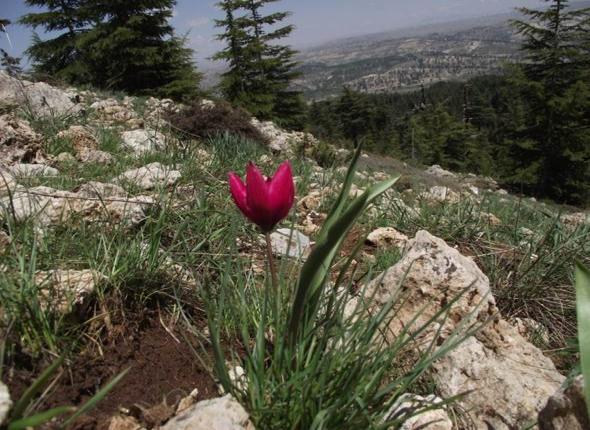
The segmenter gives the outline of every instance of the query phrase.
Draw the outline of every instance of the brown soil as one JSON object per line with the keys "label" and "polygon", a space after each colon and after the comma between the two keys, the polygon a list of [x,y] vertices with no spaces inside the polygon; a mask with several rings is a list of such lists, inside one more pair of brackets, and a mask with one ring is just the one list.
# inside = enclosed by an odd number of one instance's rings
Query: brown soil
{"label": "brown soil", "polygon": [[[126,376],[90,414],[80,419],[72,428],[76,430],[107,429],[110,417],[116,414],[123,408],[130,409],[146,421],[146,414],[141,412],[155,406],[164,404],[171,407],[163,409],[171,411],[180,399],[187,396],[196,388],[199,394],[199,400],[215,397],[217,393],[216,385],[208,372],[202,367],[193,350],[187,343],[182,333],[174,332],[176,340],[162,326],[158,318],[154,316],[145,320],[136,329],[109,345],[103,346],[101,355],[95,348],[79,355],[63,374],[52,392],[46,399],[42,407],[54,407],[60,405],[71,405],[80,406],[94,395],[98,389],[125,369],[130,368]],[[12,372],[13,377],[8,381],[10,389],[16,399],[25,390],[39,370],[29,371],[20,369]],[[162,416],[163,421],[171,416]],[[145,422],[154,425],[160,424]]]}

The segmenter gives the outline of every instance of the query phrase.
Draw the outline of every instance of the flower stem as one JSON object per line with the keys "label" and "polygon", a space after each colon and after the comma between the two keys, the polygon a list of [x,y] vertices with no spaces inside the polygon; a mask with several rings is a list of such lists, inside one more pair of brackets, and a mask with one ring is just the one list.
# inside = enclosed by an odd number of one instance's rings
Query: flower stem
{"label": "flower stem", "polygon": [[278,292],[278,279],[276,269],[274,262],[271,240],[270,232],[266,232],[265,235],[267,251],[267,256],[269,267],[271,273],[272,285],[273,290],[275,294]]}

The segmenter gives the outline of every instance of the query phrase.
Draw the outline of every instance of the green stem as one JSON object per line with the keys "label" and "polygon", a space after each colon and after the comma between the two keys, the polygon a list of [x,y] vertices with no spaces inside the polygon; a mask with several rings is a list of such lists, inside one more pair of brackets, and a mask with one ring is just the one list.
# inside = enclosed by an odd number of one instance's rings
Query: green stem
{"label": "green stem", "polygon": [[269,267],[271,274],[272,283],[272,287],[275,297],[278,292],[278,279],[276,269],[274,262],[271,240],[270,232],[266,232],[265,234],[267,250],[267,256]]}

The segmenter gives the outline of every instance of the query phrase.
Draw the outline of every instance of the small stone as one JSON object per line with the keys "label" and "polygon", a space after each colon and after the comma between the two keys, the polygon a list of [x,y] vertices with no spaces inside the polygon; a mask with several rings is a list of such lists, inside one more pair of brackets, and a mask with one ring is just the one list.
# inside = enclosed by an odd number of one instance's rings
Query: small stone
{"label": "small stone", "polygon": [[199,394],[199,391],[200,390],[196,389],[191,392],[189,396],[183,398],[179,403],[176,410],[176,415],[180,414],[185,411],[192,406],[197,403]]}
{"label": "small stone", "polygon": [[311,242],[309,238],[297,230],[292,230],[288,228],[281,228],[271,234],[271,242],[273,253],[278,256],[284,256],[297,259],[306,259],[311,250]]}
{"label": "small stone", "polygon": [[181,177],[181,173],[177,170],[173,170],[157,162],[155,162],[137,169],[128,170],[117,178],[117,182],[126,182],[145,190],[150,190],[155,188],[171,186],[175,184]]}
{"label": "small stone", "polygon": [[110,164],[114,163],[115,159],[110,153],[99,150],[88,149],[83,151],[79,152],[78,157],[79,161],[83,163],[104,164]]}
{"label": "small stone", "polygon": [[36,284],[41,288],[40,293],[42,300],[42,307],[49,308],[60,313],[68,313],[74,306],[82,304],[87,297],[94,292],[96,284],[107,278],[103,275],[93,270],[59,270],[41,271],[36,273],[34,279]]}
{"label": "small stone", "polygon": [[63,152],[59,154],[58,154],[56,158],[56,161],[61,164],[65,164],[74,163],[76,162],[76,158],[71,154],[67,152]]}
{"label": "small stone", "polygon": [[58,176],[60,172],[56,169],[42,164],[16,164],[9,167],[9,171],[14,177],[19,178],[37,177],[48,176]]}
{"label": "small stone", "polygon": [[426,192],[421,194],[419,197],[431,202],[441,202],[456,203],[460,201],[460,195],[449,188],[444,186],[433,186]]}
{"label": "small stone", "polygon": [[10,396],[7,386],[0,381],[0,427],[4,424],[10,410],[12,406],[12,402]]}
{"label": "small stone", "polygon": [[94,150],[98,149],[98,141],[91,131],[91,130],[86,127],[78,125],[74,125],[65,130],[60,131],[57,135],[58,138],[69,140],[73,146],[76,153],[78,154],[85,150]]}
{"label": "small stone", "polygon": [[[399,428],[401,430],[453,430],[453,424],[443,405],[443,400],[433,395],[425,397],[411,394],[406,394],[401,396],[398,400],[392,407],[387,419],[389,420],[400,419],[405,419]],[[412,415],[419,411],[440,404],[440,409],[431,409],[415,415]]]}
{"label": "small stone", "polygon": [[17,187],[17,183],[13,175],[4,167],[0,166],[0,197],[14,193]]}
{"label": "small stone", "polygon": [[161,150],[165,148],[166,144],[166,137],[158,131],[145,129],[136,129],[138,130],[127,131],[122,134],[123,146],[129,149],[137,155],[143,154],[157,150]]}
{"label": "small stone", "polygon": [[435,177],[440,178],[456,178],[456,175],[453,173],[444,169],[439,165],[434,165],[430,167],[424,172]]}
{"label": "small stone", "polygon": [[383,228],[379,228],[370,233],[367,237],[366,242],[367,244],[381,249],[396,248],[403,249],[408,241],[409,239],[406,235],[398,231],[394,228],[388,227]]}
{"label": "small stone", "polygon": [[137,420],[137,419],[131,416],[116,416],[112,417],[109,425],[108,430],[143,430],[143,428]]}
{"label": "small stone", "polygon": [[480,217],[483,221],[492,226],[498,226],[502,225],[502,221],[496,216],[492,213],[482,212],[480,215]]}
{"label": "small stone", "polygon": [[202,401],[190,407],[181,414],[173,418],[160,428],[162,430],[254,430],[254,427],[249,418],[248,414],[242,406],[229,395],[221,398],[210,400]]}

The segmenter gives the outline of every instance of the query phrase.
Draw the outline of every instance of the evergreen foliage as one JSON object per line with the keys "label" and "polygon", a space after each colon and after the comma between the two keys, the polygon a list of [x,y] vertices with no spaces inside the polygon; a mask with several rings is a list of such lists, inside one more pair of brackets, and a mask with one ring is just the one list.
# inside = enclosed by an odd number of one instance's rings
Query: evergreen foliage
{"label": "evergreen foliage", "polygon": [[540,11],[521,9],[528,20],[514,22],[515,29],[523,36],[524,63],[507,68],[505,77],[478,77],[466,83],[452,82],[436,84],[422,92],[372,95],[356,93],[346,89],[339,99],[316,103],[310,108],[309,123],[312,132],[324,139],[341,140],[351,143],[362,137],[372,150],[424,164],[438,164],[453,170],[493,175],[514,191],[545,197],[561,202],[587,205],[590,201],[590,8],[570,11],[566,0],[550,0],[550,8]]}
{"label": "evergreen foliage", "polygon": [[224,18],[216,21],[217,26],[225,30],[217,38],[225,42],[226,48],[215,55],[214,59],[227,61],[229,69],[223,76],[220,88],[228,101],[247,110],[261,120],[273,120],[287,128],[302,128],[305,120],[305,105],[301,94],[290,89],[290,83],[299,75],[294,69],[296,64],[293,58],[296,52],[288,46],[277,44],[279,40],[289,36],[294,29],[293,25],[280,25],[290,14],[286,12],[263,13],[264,6],[279,0],[224,0],[218,3],[218,7],[224,12]]}
{"label": "evergreen foliage", "polygon": [[185,39],[177,37],[169,23],[176,0],[139,0],[131,2],[123,0],[65,0],[58,2],[47,0],[26,0],[28,6],[45,7],[47,11],[25,15],[20,22],[31,26],[59,32],[55,38],[43,41],[37,34],[27,52],[34,62],[35,70],[61,78],[68,82],[80,84],[90,84],[102,88],[127,91],[132,94],[142,95],[147,94],[178,99],[191,99],[196,95],[200,78],[192,62],[192,51],[185,47]]}

